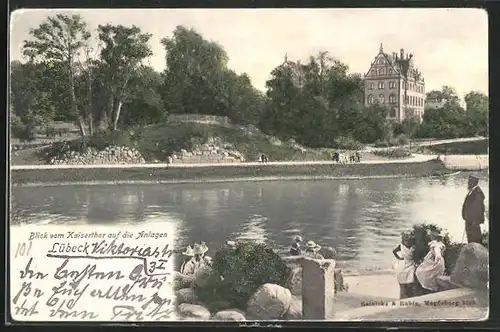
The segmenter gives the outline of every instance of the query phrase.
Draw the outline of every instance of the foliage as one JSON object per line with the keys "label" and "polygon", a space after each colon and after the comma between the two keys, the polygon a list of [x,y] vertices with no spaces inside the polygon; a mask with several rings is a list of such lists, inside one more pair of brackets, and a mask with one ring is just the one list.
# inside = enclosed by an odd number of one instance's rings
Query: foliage
{"label": "foliage", "polygon": [[345,150],[359,150],[363,149],[363,144],[362,144],[351,137],[347,137],[341,136],[337,138],[334,141],[333,147],[338,149]]}
{"label": "foliage", "polygon": [[[418,224],[413,226],[411,233],[415,239],[415,250],[413,254],[413,260],[417,265],[421,263],[429,251],[428,243],[431,241],[430,233],[435,232],[441,233],[443,236],[442,241],[446,247],[443,255],[445,262],[445,273],[449,274],[452,272],[461,250],[464,244],[462,243],[452,242],[449,234],[439,227],[433,224]],[[482,233],[482,244],[488,247],[488,232]]]}
{"label": "foliage", "polygon": [[408,137],[404,134],[401,134],[396,137],[390,138],[391,139],[385,141],[379,140],[375,142],[374,146],[377,147],[392,147],[397,146],[408,145],[410,141]]}
{"label": "foliage", "polygon": [[420,151],[430,151],[431,153],[442,154],[458,155],[469,154],[487,154],[489,146],[489,138],[484,139],[464,142],[454,142],[442,144],[421,147]]}
{"label": "foliage", "polygon": [[409,150],[400,148],[390,148],[392,149],[377,150],[373,151],[373,154],[377,155],[382,157],[395,159],[406,158],[411,157],[411,153]]}
{"label": "foliage", "polygon": [[207,273],[200,276],[195,282],[194,290],[199,299],[211,311],[216,311],[231,308],[246,310],[247,304],[250,298],[256,291],[261,286],[266,283],[271,283],[285,286],[291,271],[281,257],[270,248],[263,244],[250,243],[240,243],[235,250],[228,248],[222,248],[215,254],[211,270]]}

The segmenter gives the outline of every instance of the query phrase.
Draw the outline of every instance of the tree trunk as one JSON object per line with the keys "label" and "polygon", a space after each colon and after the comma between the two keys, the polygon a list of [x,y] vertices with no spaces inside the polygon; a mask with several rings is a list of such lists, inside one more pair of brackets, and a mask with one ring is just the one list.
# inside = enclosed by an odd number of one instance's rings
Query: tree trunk
{"label": "tree trunk", "polygon": [[123,102],[121,101],[119,101],[117,106],[116,111],[114,115],[113,127],[113,131],[116,131],[121,111],[123,104]]}
{"label": "tree trunk", "polygon": [[82,137],[86,137],[86,133],[83,119],[79,113],[76,98],[74,81],[73,70],[71,63],[72,60],[70,58],[69,63],[69,86],[71,102],[72,115],[77,117],[77,123],[80,130],[80,133]]}

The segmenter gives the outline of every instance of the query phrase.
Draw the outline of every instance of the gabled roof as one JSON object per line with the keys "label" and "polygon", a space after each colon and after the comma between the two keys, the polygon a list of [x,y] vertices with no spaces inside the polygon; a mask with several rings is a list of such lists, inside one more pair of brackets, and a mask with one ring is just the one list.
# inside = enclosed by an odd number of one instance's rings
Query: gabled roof
{"label": "gabled roof", "polygon": [[392,61],[388,54],[383,51],[383,47],[381,43],[380,47],[379,52],[375,57],[375,61],[371,64],[369,69],[364,75],[365,79],[366,78],[372,69],[374,65],[376,65],[379,58],[383,58],[395,72],[396,73],[401,73],[401,71],[399,65],[398,65]]}

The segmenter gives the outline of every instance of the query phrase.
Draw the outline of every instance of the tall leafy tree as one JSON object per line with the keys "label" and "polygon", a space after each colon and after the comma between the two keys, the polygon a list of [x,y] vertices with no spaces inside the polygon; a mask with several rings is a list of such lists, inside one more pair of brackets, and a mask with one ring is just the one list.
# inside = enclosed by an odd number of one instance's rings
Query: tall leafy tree
{"label": "tall leafy tree", "polygon": [[25,40],[23,44],[23,54],[29,58],[32,62],[37,61],[43,63],[50,67],[52,64],[56,66],[60,65],[64,67],[67,78],[67,89],[70,99],[70,118],[78,124],[81,133],[84,137],[86,133],[84,122],[85,114],[78,107],[75,90],[76,64],[81,54],[81,51],[88,42],[91,36],[86,24],[80,15],[75,15],[69,16],[61,14],[49,17],[38,28],[30,30],[31,40]]}
{"label": "tall leafy tree", "polygon": [[489,121],[488,117],[489,115],[488,96],[480,92],[472,91],[467,93],[464,99],[466,105],[467,117],[468,121],[467,122],[467,134],[470,136],[479,135],[486,136],[488,132],[488,127]]}
{"label": "tall leafy tree", "polygon": [[131,91],[130,86],[130,80],[137,72],[141,66],[143,60],[152,55],[152,51],[149,45],[151,34],[143,33],[140,28],[134,26],[128,27],[121,25],[112,25],[108,24],[98,26],[99,38],[103,44],[101,55],[101,59],[106,75],[106,81],[109,100],[107,110],[103,117],[108,127],[113,130],[117,129],[123,105],[127,101],[130,96]]}

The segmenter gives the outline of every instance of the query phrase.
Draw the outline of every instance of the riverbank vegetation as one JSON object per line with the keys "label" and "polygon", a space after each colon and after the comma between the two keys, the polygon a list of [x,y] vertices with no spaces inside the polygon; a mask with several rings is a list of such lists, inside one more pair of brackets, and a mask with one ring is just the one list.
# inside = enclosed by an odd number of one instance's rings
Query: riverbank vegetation
{"label": "riverbank vegetation", "polygon": [[435,145],[423,147],[418,147],[416,150],[421,153],[457,155],[485,154],[488,154],[489,143],[489,139],[485,138],[484,140],[479,140],[464,142],[455,142]]}
{"label": "riverbank vegetation", "polygon": [[[159,139],[171,130],[177,131],[161,141],[173,139],[170,143],[152,147],[147,138],[136,139],[124,138],[140,145],[152,156],[165,156],[165,151],[190,144],[188,138],[179,140],[173,137],[193,135],[192,140],[198,140],[197,131],[188,126],[173,128],[166,124],[169,114],[204,114],[228,117],[236,125],[255,125],[266,134],[282,141],[292,140],[308,148],[341,148],[358,149],[365,143],[393,144],[396,137],[410,139],[421,137],[446,138],[480,135],[486,135],[488,119],[488,97],[480,93],[471,91],[465,98],[466,109],[462,108],[454,89],[445,86],[441,91],[432,91],[428,93],[444,102],[439,108],[426,110],[421,125],[409,109],[404,123],[395,124],[387,119],[388,109],[387,104],[364,105],[362,74],[349,72],[348,66],[325,51],[312,55],[304,62],[284,60],[272,70],[264,93],[255,88],[247,74],[238,74],[228,66],[229,57],[222,45],[204,38],[198,31],[179,25],[170,37],[163,38],[161,42],[166,53],[166,69],[161,73],[144,63],[153,55],[150,43],[152,35],[135,26],[104,24],[91,31],[80,16],[57,14],[30,31],[30,38],[22,43],[26,62],[15,61],[11,63],[10,115],[12,136],[24,140],[35,140],[37,132],[49,136],[57,134],[51,127],[54,120],[76,124],[83,143],[102,141],[95,145],[103,145],[113,135],[125,137],[128,131],[141,132],[146,136]],[[257,151],[289,159],[292,152],[285,147],[273,147],[256,139],[239,137],[236,143],[249,155],[254,156]],[[150,125],[159,125],[158,129],[150,129]],[[347,148],[340,142],[351,142]],[[214,128],[221,136],[226,134]]]}

